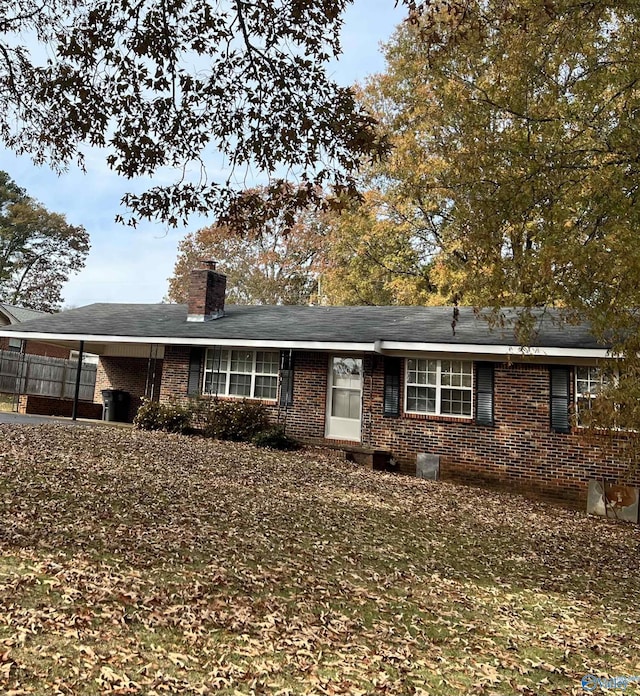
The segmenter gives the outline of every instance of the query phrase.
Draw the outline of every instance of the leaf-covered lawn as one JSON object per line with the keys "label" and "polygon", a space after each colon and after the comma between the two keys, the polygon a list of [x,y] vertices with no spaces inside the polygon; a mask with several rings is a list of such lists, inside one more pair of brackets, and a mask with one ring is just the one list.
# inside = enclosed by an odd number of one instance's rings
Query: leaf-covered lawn
{"label": "leaf-covered lawn", "polygon": [[0,694],[237,694],[584,694],[580,681],[585,672],[606,676],[640,676],[640,574],[638,529],[508,495],[362,470],[320,450],[289,454],[178,436],[116,429],[50,426],[0,426]]}

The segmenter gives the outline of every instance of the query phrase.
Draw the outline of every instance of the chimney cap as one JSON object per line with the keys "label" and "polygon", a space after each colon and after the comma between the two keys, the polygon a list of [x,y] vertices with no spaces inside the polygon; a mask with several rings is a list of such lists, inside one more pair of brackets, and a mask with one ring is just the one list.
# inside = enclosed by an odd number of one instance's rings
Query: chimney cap
{"label": "chimney cap", "polygon": [[216,266],[216,261],[212,259],[202,258],[201,258],[197,260],[201,263],[202,267],[208,270],[215,270]]}

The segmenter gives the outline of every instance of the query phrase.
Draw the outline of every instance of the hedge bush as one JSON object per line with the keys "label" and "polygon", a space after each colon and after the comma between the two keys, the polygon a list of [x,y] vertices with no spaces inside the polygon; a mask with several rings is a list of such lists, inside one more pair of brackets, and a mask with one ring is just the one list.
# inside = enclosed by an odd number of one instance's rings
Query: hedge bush
{"label": "hedge bush", "polygon": [[222,440],[249,442],[258,433],[269,428],[269,423],[265,406],[261,403],[244,400],[240,401],[224,401],[213,399],[198,415],[204,422],[203,431],[205,436]]}
{"label": "hedge bush", "polygon": [[165,404],[143,398],[143,402],[135,416],[133,423],[136,428],[143,430],[161,430],[166,432],[179,433],[185,432],[190,426],[190,416],[189,409],[181,404],[171,402]]}
{"label": "hedge bush", "polygon": [[270,425],[265,407],[262,403],[250,400],[232,401],[204,398],[195,398],[186,403],[171,402],[166,404],[144,399],[134,419],[135,427],[142,430],[158,430],[177,433],[200,433],[206,437],[225,440],[252,442],[257,446],[283,450],[289,450],[298,448],[297,443],[286,435],[282,427]]}

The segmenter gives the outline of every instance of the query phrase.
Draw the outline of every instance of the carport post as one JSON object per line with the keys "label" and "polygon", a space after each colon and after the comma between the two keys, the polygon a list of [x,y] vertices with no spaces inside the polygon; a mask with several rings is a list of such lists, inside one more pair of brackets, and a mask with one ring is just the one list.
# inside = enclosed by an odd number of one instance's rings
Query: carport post
{"label": "carport post", "polygon": [[79,395],[81,376],[81,372],[83,357],[84,345],[84,341],[80,341],[77,363],[74,396],[72,411],[72,419],[73,421],[77,420],[77,413],[78,409]]}

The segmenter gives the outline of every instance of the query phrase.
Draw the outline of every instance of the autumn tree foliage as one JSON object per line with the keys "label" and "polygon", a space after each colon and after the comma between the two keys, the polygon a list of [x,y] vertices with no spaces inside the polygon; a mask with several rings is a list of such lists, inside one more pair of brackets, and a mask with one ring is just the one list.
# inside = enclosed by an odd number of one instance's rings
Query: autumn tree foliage
{"label": "autumn tree foliage", "polygon": [[52,311],[60,308],[63,299],[61,293],[62,287],[71,274],[83,268],[89,249],[89,238],[85,228],[68,224],[63,215],[50,212],[33,199],[4,172],[0,172],[0,301],[44,311]]}
{"label": "autumn tree foliage", "polygon": [[368,180],[392,201],[402,199],[413,224],[431,237],[436,249],[439,284],[479,305],[499,307],[508,303],[529,306],[560,305],[588,312],[597,323],[611,325],[611,308],[639,306],[633,269],[640,265],[640,251],[637,244],[639,167],[637,158],[640,62],[637,51],[640,11],[638,3],[601,2],[577,4],[564,0],[536,4],[523,0],[465,0],[427,4],[424,13],[400,28],[386,50],[388,69],[371,80],[364,96],[394,146],[389,160],[372,171]]}
{"label": "autumn tree foliage", "polygon": [[[227,275],[227,302],[234,304],[305,304],[316,298],[318,273],[325,245],[325,230],[320,216],[309,211],[297,212],[293,217],[293,224],[289,224],[290,216],[277,207],[268,205],[269,196],[263,189],[255,189],[244,194],[253,198],[250,208],[253,212],[249,217],[235,218],[236,226],[213,225],[189,234],[181,241],[173,275],[170,279],[167,300],[184,304],[188,298],[189,273],[204,259],[216,260],[217,269]],[[241,209],[246,212],[247,207],[241,204]]]}
{"label": "autumn tree foliage", "polygon": [[374,190],[368,190],[359,201],[350,202],[340,213],[325,215],[327,238],[322,260],[321,299],[328,304],[339,305],[421,305],[443,303],[430,279],[433,253],[431,241],[406,218],[390,198]]}
{"label": "autumn tree foliage", "polygon": [[433,239],[435,253],[429,279],[445,297],[496,309],[506,305],[520,305],[524,338],[536,329],[530,309],[552,305],[566,309],[566,320],[590,320],[595,332],[625,361],[616,364],[608,398],[599,425],[639,428],[637,404],[640,344],[640,293],[639,196],[640,82],[640,5],[636,2],[550,0],[542,3],[519,0],[454,0],[424,4],[423,12],[399,28],[386,49],[387,70],[367,84],[364,98],[393,147],[390,158],[366,173],[367,182],[393,203],[401,201],[411,223]]}

